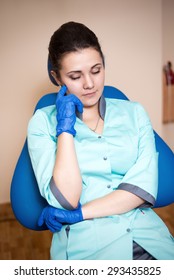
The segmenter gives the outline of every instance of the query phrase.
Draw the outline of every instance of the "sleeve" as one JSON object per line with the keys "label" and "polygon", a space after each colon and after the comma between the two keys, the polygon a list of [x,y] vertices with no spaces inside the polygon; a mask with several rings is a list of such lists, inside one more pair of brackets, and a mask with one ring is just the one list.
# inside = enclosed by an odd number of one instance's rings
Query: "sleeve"
{"label": "sleeve", "polygon": [[154,132],[149,118],[143,107],[139,104],[135,102],[136,108],[136,122],[138,129],[138,154],[137,159],[135,163],[128,171],[122,179],[122,180],[117,188],[131,192],[145,200],[145,203],[140,207],[151,207],[154,205],[157,194],[158,180],[158,153],[156,152]]}
{"label": "sleeve", "polygon": [[29,122],[27,140],[29,153],[31,160],[32,165],[36,178],[41,195],[47,200],[48,204],[58,208],[64,208],[59,202],[59,201],[54,195],[50,187],[51,181],[52,183],[52,178],[53,170],[55,162],[57,147],[57,138],[54,131],[53,127],[56,127],[56,122],[54,126],[53,118],[47,116],[45,112],[41,110],[37,110]]}

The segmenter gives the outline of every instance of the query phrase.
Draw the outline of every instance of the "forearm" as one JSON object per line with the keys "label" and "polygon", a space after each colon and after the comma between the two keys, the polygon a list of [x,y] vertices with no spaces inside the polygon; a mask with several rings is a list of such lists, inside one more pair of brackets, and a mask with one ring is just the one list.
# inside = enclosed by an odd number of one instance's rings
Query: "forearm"
{"label": "forearm", "polygon": [[80,171],[78,164],[75,148],[74,143],[74,139],[72,135],[68,133],[63,133],[59,135],[58,140],[57,152],[55,164],[53,172],[53,178],[56,185],[59,190],[62,194],[73,207],[77,207],[80,197],[82,189],[82,181]]}
{"label": "forearm", "polygon": [[103,197],[94,200],[82,206],[82,211],[84,220],[85,219],[90,219],[95,218],[104,217],[112,215],[116,215],[125,213],[133,209],[138,207],[145,202],[144,201],[144,200],[132,193],[127,191],[121,190],[117,190]]}

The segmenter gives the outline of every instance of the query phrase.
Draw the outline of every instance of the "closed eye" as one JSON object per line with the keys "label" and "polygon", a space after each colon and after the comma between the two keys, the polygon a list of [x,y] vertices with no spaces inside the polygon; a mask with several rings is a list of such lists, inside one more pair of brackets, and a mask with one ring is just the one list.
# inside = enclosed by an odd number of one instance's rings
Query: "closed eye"
{"label": "closed eye", "polygon": [[68,77],[72,80],[75,80],[80,79],[81,75],[81,71],[72,71],[68,73],[67,72]]}
{"label": "closed eye", "polygon": [[76,77],[69,77],[73,80],[81,79],[80,78],[80,76]]}
{"label": "closed eye", "polygon": [[100,73],[100,69],[96,70],[94,70],[93,69],[92,74],[96,74]]}
{"label": "closed eye", "polygon": [[97,74],[100,73],[102,66],[101,64],[97,64],[93,66],[91,70],[92,75],[93,74]]}

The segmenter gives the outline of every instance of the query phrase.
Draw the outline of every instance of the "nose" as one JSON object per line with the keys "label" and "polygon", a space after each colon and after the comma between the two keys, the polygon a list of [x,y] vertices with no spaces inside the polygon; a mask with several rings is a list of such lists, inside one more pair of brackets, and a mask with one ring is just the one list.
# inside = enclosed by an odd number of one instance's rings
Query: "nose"
{"label": "nose", "polygon": [[84,78],[84,82],[83,87],[85,89],[92,89],[94,86],[94,82],[91,76],[90,75],[86,75]]}

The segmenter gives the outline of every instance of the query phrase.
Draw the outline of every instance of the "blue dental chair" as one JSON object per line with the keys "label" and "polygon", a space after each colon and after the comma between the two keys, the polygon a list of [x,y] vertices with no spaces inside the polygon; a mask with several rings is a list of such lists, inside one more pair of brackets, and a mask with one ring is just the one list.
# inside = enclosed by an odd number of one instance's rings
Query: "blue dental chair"
{"label": "blue dental chair", "polygon": [[[17,220],[26,228],[38,231],[45,230],[47,229],[46,226],[39,227],[37,224],[38,218],[41,213],[43,208],[47,205],[47,201],[40,195],[39,190],[35,176],[32,167],[28,151],[27,144],[27,138],[26,140],[21,153],[18,160],[14,173],[12,180],[10,198],[11,196],[11,203],[12,209]],[[157,133],[154,130],[157,151],[159,152],[159,179],[158,194],[156,202],[154,207],[161,207],[166,206],[174,202],[174,154],[172,151]],[[119,90],[113,87],[109,86],[104,86],[104,95],[105,97],[128,100],[128,98]],[[36,106],[35,111],[40,108],[55,104],[56,97],[57,93],[51,93],[43,96],[39,101]],[[55,85],[56,83],[50,74],[51,66],[48,61],[48,73],[51,80]]]}

